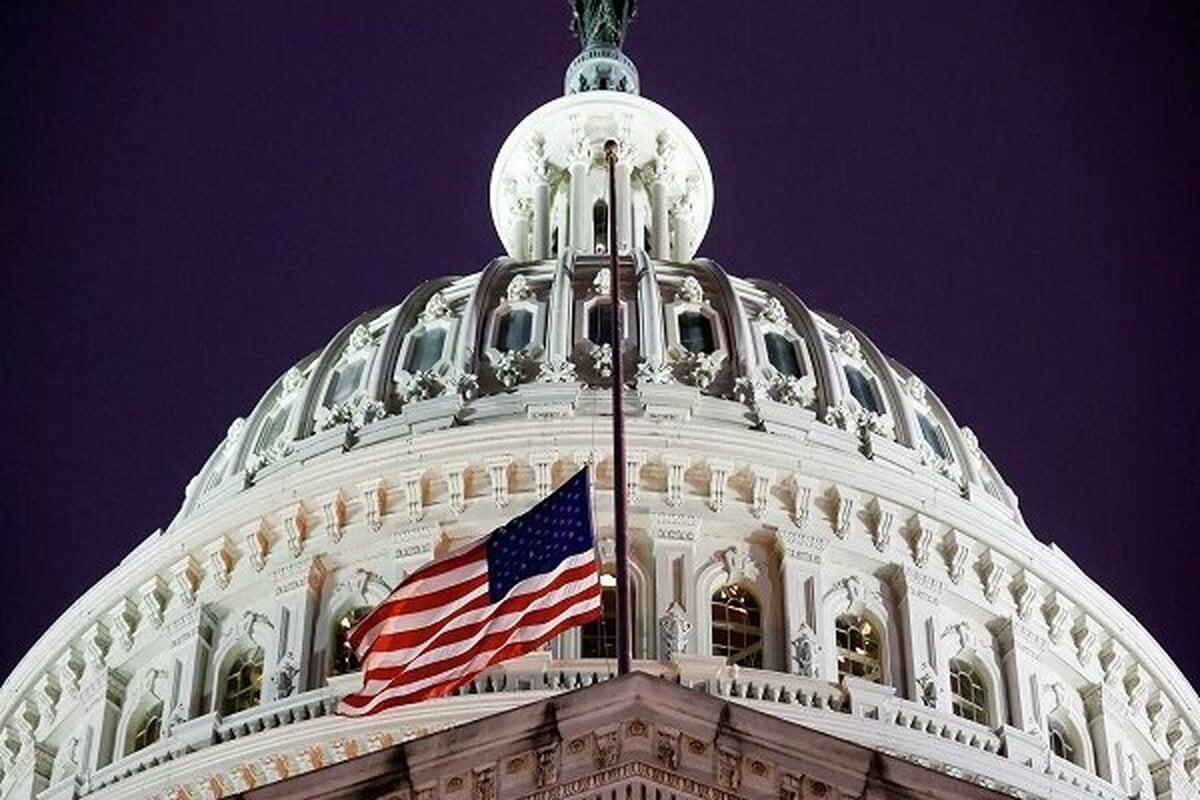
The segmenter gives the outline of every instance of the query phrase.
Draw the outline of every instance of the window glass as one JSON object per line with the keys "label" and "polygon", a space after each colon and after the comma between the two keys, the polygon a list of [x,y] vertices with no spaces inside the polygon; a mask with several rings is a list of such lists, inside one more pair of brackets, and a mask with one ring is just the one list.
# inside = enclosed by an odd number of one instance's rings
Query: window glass
{"label": "window glass", "polygon": [[925,441],[936,455],[945,460],[950,460],[949,455],[940,427],[929,419],[928,416],[922,413],[917,413],[918,421],[922,435]]}
{"label": "window glass", "polygon": [[596,303],[589,308],[587,323],[588,340],[596,344],[605,344],[611,342],[612,332],[612,324],[611,303]]}
{"label": "window glass", "polygon": [[952,698],[952,710],[957,716],[983,724],[988,725],[987,696],[983,681],[977,670],[970,664],[957,658],[950,661],[950,682]]}
{"label": "window glass", "polygon": [[1052,718],[1049,721],[1049,740],[1051,751],[1056,756],[1074,762],[1075,758],[1075,752],[1069,735],[1064,725],[1056,719]]}
{"label": "window glass", "polygon": [[756,600],[747,590],[735,585],[720,588],[712,597],[712,655],[724,657],[732,664],[755,668],[763,668],[761,619],[759,606]]}
{"label": "window glass", "polygon": [[690,352],[710,354],[716,351],[713,329],[711,321],[701,313],[694,311],[684,311],[678,315],[679,336],[681,345]]}
{"label": "window glass", "polygon": [[805,374],[803,364],[797,352],[795,342],[778,333],[770,332],[764,336],[769,363],[783,375],[798,378]]}
{"label": "window glass", "polygon": [[160,737],[161,731],[163,704],[159,703],[148,711],[135,732],[131,752],[136,752],[156,742]]}
{"label": "window glass", "polygon": [[290,404],[276,408],[267,418],[264,422],[255,441],[254,453],[260,453],[268,449],[281,435],[287,423],[290,412]]}
{"label": "window glass", "polygon": [[441,327],[433,327],[423,331],[410,343],[405,368],[408,372],[413,373],[432,369],[440,359],[442,355],[446,337],[446,329]]}
{"label": "window glass", "polygon": [[871,622],[863,617],[852,615],[843,615],[836,620],[835,629],[835,642],[837,650],[837,667],[839,680],[846,676],[856,677],[878,683],[882,681],[882,673],[879,636]]}
{"label": "window glass", "polygon": [[339,675],[354,672],[360,669],[361,665],[348,639],[350,630],[372,610],[368,605],[351,609],[336,622],[334,633],[334,651],[330,674]]}
{"label": "window glass", "polygon": [[349,399],[357,390],[366,366],[366,359],[361,358],[338,367],[331,375],[323,403],[326,408],[332,407]]}
{"label": "window glass", "polygon": [[533,315],[531,311],[522,309],[510,311],[501,317],[498,324],[496,348],[503,352],[508,352],[520,350],[530,343],[532,336],[532,329]]}
{"label": "window glass", "polygon": [[221,712],[223,716],[228,716],[256,706],[260,701],[263,671],[263,655],[261,649],[250,652],[242,653],[235,659],[226,672],[222,700]]}
{"label": "window glass", "polygon": [[844,371],[851,394],[858,402],[862,408],[876,414],[884,413],[883,409],[871,381],[862,371],[855,367],[846,365]]}
{"label": "window glass", "polygon": [[581,658],[616,658],[617,636],[617,600],[615,587],[603,587],[601,591],[602,615],[600,619],[591,621],[581,627]]}

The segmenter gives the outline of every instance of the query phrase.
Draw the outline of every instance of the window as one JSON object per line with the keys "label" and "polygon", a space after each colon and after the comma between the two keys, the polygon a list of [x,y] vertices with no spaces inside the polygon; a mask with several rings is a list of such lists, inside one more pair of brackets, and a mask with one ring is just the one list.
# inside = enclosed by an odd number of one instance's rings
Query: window
{"label": "window", "polygon": [[330,675],[339,675],[354,672],[360,669],[361,665],[348,638],[350,630],[370,612],[371,607],[363,606],[352,609],[342,616],[335,624],[333,662],[331,666]]}
{"label": "window", "polygon": [[443,352],[446,336],[446,329],[442,327],[433,327],[425,330],[418,334],[410,341],[404,369],[411,373],[427,371],[433,368],[441,358]]}
{"label": "window", "polygon": [[509,352],[521,350],[530,343],[532,336],[533,313],[529,310],[517,309],[505,314],[498,320],[496,348],[502,352]]}
{"label": "window", "polygon": [[589,622],[582,626],[580,644],[581,644],[580,655],[584,658],[616,658],[617,638],[617,599],[615,587],[604,586],[601,591],[602,615],[600,619]]}
{"label": "window", "polygon": [[256,706],[260,701],[263,672],[263,654],[261,649],[241,653],[236,657],[226,672],[222,697],[221,712],[223,716],[228,716]]}
{"label": "window", "polygon": [[1049,742],[1052,753],[1056,756],[1075,763],[1075,749],[1065,725],[1060,721],[1052,717],[1049,720]]}
{"label": "window", "polygon": [[871,622],[859,616],[851,615],[843,615],[836,620],[835,629],[835,640],[837,652],[837,667],[839,680],[846,676],[855,677],[878,683],[883,680],[880,656],[880,646],[878,634]]}
{"label": "window", "polygon": [[917,416],[922,435],[925,441],[936,455],[945,461],[949,461],[950,457],[941,428],[936,423],[932,422],[926,414],[918,413]]}
{"label": "window", "polygon": [[678,315],[678,321],[680,344],[687,350],[693,353],[701,353],[710,354],[716,351],[714,334],[711,321],[701,313],[696,311],[684,311]]}
{"label": "window", "polygon": [[864,410],[877,414],[883,414],[884,412],[871,380],[857,367],[845,366],[844,371],[851,394]]}
{"label": "window", "polygon": [[346,364],[341,365],[333,371],[326,390],[323,404],[326,408],[330,408],[349,399],[357,390],[366,366],[366,359],[360,358]]}
{"label": "window", "polygon": [[952,700],[952,710],[956,716],[986,725],[990,723],[987,708],[987,694],[984,683],[979,673],[971,664],[959,659],[951,659],[949,672]]}
{"label": "window", "polygon": [[773,332],[767,332],[764,338],[768,359],[771,365],[783,375],[796,378],[802,377],[806,372],[799,356],[794,342],[781,334]]}
{"label": "window", "polygon": [[610,343],[612,338],[612,302],[594,303],[587,311],[587,340],[599,345]]}
{"label": "window", "polygon": [[163,704],[160,702],[151,708],[142,719],[134,734],[131,748],[129,752],[136,752],[158,741],[161,735]]}
{"label": "window", "polygon": [[763,668],[761,615],[757,601],[747,590],[735,585],[720,588],[712,597],[712,655],[726,657],[729,663],[747,667]]}
{"label": "window", "polygon": [[256,439],[253,452],[257,454],[268,450],[280,436],[283,432],[289,417],[291,404],[274,409],[264,422]]}
{"label": "window", "polygon": [[593,232],[595,248],[595,252],[602,253],[607,251],[609,219],[607,202],[601,199],[596,201],[593,207]]}

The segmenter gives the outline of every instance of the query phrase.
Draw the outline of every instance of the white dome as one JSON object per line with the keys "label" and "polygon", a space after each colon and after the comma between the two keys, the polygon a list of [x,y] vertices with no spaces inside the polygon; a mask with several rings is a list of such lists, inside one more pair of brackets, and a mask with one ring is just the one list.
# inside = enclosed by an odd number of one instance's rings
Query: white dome
{"label": "white dome", "polygon": [[456,695],[354,721],[328,716],[337,699],[359,683],[338,638],[350,620],[428,558],[489,531],[543,497],[583,463],[595,465],[600,557],[612,563],[610,373],[613,355],[604,342],[611,275],[592,235],[609,212],[594,156],[608,137],[623,146],[616,212],[627,337],[629,481],[636,666],[802,724],[1026,797],[1195,797],[1200,770],[1200,700],[1150,634],[1058,550],[1032,537],[1009,490],[969,429],[962,428],[922,381],[839,317],[811,311],[787,286],[731,276],[711,260],[693,258],[712,211],[712,179],[701,145],[669,111],[634,95],[594,90],[552,101],[520,123],[501,149],[491,181],[491,209],[507,253],[477,273],[426,282],[396,306],[365,313],[283,375],[249,414],[237,420],[188,488],[181,512],[71,606],[30,650],[0,689],[0,797],[221,797],[612,675],[604,629],[571,630],[545,651],[505,663]]}

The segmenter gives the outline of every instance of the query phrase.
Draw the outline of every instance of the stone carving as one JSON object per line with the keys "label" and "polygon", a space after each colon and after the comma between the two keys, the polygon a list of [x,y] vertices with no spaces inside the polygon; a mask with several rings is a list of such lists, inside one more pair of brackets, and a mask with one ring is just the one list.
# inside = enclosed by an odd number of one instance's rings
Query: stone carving
{"label": "stone carving", "polygon": [[910,374],[905,381],[903,385],[904,390],[913,400],[920,404],[925,404],[926,400],[926,387],[922,380],[915,375]]}
{"label": "stone carving", "polygon": [[948,564],[948,571],[951,581],[956,584],[960,582],[964,574],[971,555],[971,549],[963,534],[956,531],[951,531],[948,536],[949,542],[947,546]]}
{"label": "stone carving", "polygon": [[614,731],[601,734],[594,734],[593,764],[596,769],[606,769],[615,765],[619,754],[619,741],[618,734]]}
{"label": "stone carving", "polygon": [[767,301],[759,313],[759,318],[767,323],[779,326],[786,326],[790,327],[786,312],[781,302],[775,297],[769,297]]}
{"label": "stone carving", "polygon": [[244,434],[247,422],[241,417],[237,417],[228,426],[226,438],[226,445],[231,448],[237,445]]}
{"label": "stone carving", "polygon": [[844,354],[852,359],[861,359],[861,345],[854,333],[848,330],[844,330],[839,335],[837,341],[837,348]]}
{"label": "stone carving", "polygon": [[681,605],[676,601],[672,602],[658,621],[659,637],[659,646],[658,650],[661,660],[668,661],[674,654],[686,652],[693,627]]}
{"label": "stone carving", "polygon": [[592,368],[599,376],[606,379],[612,377],[613,363],[613,351],[610,343],[604,343],[599,345],[592,344],[589,348],[588,352],[589,356],[592,360]]}
{"label": "stone carving", "polygon": [[740,755],[718,748],[718,782],[721,787],[736,791],[741,787],[741,760]]}
{"label": "stone carving", "polygon": [[509,502],[509,470],[512,459],[508,456],[488,458],[487,465],[491,486],[493,501],[497,508],[505,508]]}
{"label": "stone carving", "polygon": [[324,431],[345,424],[351,432],[357,431],[369,424],[386,416],[386,407],[384,403],[361,394],[357,394],[350,399],[328,408],[321,406],[314,413],[314,420],[318,430]]}
{"label": "stone carving", "polygon": [[442,291],[439,290],[430,296],[423,309],[418,316],[418,324],[425,325],[449,316],[450,312],[450,308]]}
{"label": "stone carving", "polygon": [[766,515],[770,498],[770,492],[775,476],[774,471],[764,467],[754,467],[752,471],[753,477],[752,510],[753,515],[760,518]]}
{"label": "stone carving", "polygon": [[434,369],[429,370],[420,370],[407,376],[400,384],[399,391],[402,403],[407,404],[430,399],[441,396],[451,387],[443,377]]}
{"label": "stone carving", "polygon": [[709,387],[719,371],[723,358],[720,353],[709,353],[684,351],[676,358],[686,381],[703,391]]}
{"label": "stone carving", "polygon": [[553,785],[558,781],[559,769],[559,748],[556,744],[540,748],[536,751],[535,780],[539,788]]}
{"label": "stone carving", "polygon": [[958,641],[958,645],[956,653],[961,653],[965,651],[975,651],[977,642],[975,633],[968,623],[964,622],[958,622],[947,627],[941,636],[944,638],[951,635],[956,637]]}
{"label": "stone carving", "polygon": [[506,389],[511,389],[529,378],[537,361],[525,350],[513,350],[501,353],[493,358],[493,367],[496,378]]}
{"label": "stone carving", "polygon": [[373,338],[369,330],[366,325],[359,323],[352,331],[349,339],[348,350],[351,353],[357,353],[364,350],[372,344]]}
{"label": "stone carving", "polygon": [[894,513],[884,508],[877,499],[873,499],[869,505],[868,512],[871,525],[872,542],[877,551],[882,552],[886,551],[891,539],[891,531],[895,517]]}
{"label": "stone carving", "polygon": [[835,583],[826,596],[842,593],[845,595],[845,611],[849,612],[857,605],[863,602],[865,598],[865,589],[860,579],[856,576],[851,575],[843,578]]}
{"label": "stone carving", "polygon": [[712,559],[721,566],[726,575],[726,582],[732,584],[741,582],[746,579],[753,580],[757,579],[759,571],[754,559],[741,546],[733,545],[716,552]]}
{"label": "stone carving", "polygon": [[241,628],[242,634],[248,639],[255,642],[261,646],[265,646],[265,639],[258,638],[264,635],[261,630],[262,625],[274,630],[275,626],[267,615],[251,610],[245,610],[242,615]]}
{"label": "stone carving", "polygon": [[671,364],[643,359],[639,362],[636,374],[637,381],[652,384],[667,384],[671,382],[673,375]]}
{"label": "stone carving", "polygon": [[611,273],[609,267],[604,267],[597,272],[592,284],[593,293],[597,296],[602,297],[609,297],[611,293]]}
{"label": "stone carving", "polygon": [[702,286],[696,278],[690,274],[684,277],[677,291],[678,297],[685,303],[699,304],[704,302],[704,294]]}
{"label": "stone carving", "polygon": [[341,540],[345,519],[346,505],[340,489],[327,496],[322,503],[322,515],[324,522],[326,534],[334,544]]}
{"label": "stone carving", "polygon": [[727,480],[733,464],[720,459],[709,459],[708,464],[710,478],[709,483],[709,492],[708,505],[714,511],[719,512],[724,508]]}
{"label": "stone carving", "polygon": [[473,779],[471,796],[472,800],[496,800],[497,794],[497,785],[495,768],[489,766],[473,770],[472,775]]}
{"label": "stone carving", "polygon": [[629,25],[636,12],[636,0],[572,0],[572,15],[571,30],[579,39],[584,50],[595,47],[621,48]]}
{"label": "stone carving", "polygon": [[368,481],[359,485],[367,522],[370,529],[379,530],[382,526],[384,516],[386,512],[388,494],[386,485],[382,478],[372,481]]}
{"label": "stone carving", "polygon": [[792,659],[796,674],[806,678],[815,678],[819,677],[818,656],[821,649],[814,631],[806,622],[802,622],[797,630],[797,634],[792,640]]}
{"label": "stone carving", "polygon": [[911,538],[912,554],[915,564],[919,567],[924,567],[928,562],[929,554],[934,535],[934,529],[932,524],[920,514],[916,514],[910,519],[909,526]]}
{"label": "stone carving", "polygon": [[656,738],[656,746],[655,751],[656,759],[668,769],[673,770],[677,769],[679,764],[681,734],[658,730]]}
{"label": "stone carving", "polygon": [[936,677],[930,668],[928,664],[924,664],[921,674],[916,680],[920,699],[923,705],[930,708],[936,708],[938,697],[938,687]]}
{"label": "stone carving", "polygon": [[295,659],[292,653],[288,652],[282,660],[273,679],[277,698],[286,698],[291,696],[297,688],[296,678],[299,670],[295,663]]}
{"label": "stone carving", "polygon": [[525,301],[533,298],[534,294],[525,275],[517,274],[510,281],[506,289],[506,298],[508,302],[512,303]]}
{"label": "stone carving", "polygon": [[575,364],[567,359],[558,359],[552,361],[548,360],[540,363],[538,377],[538,381],[552,383],[569,383],[578,381]]}
{"label": "stone carving", "polygon": [[285,397],[293,394],[301,388],[302,388],[306,380],[304,374],[295,366],[291,366],[284,375],[282,381],[282,390]]}

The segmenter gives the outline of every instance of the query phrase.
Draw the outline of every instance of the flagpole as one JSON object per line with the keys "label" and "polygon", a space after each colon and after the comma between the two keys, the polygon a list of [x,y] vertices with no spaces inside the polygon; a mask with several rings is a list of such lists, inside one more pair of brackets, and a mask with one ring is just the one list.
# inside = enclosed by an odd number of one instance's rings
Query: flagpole
{"label": "flagpole", "polygon": [[615,140],[607,140],[604,149],[608,172],[608,251],[610,258],[610,287],[612,370],[613,454],[617,615],[617,638],[618,676],[631,671],[632,651],[632,618],[630,605],[627,551],[627,516],[626,469],[623,396],[624,392],[623,337],[622,315],[620,311],[621,291],[617,247],[617,206],[615,168],[618,158],[618,146]]}

